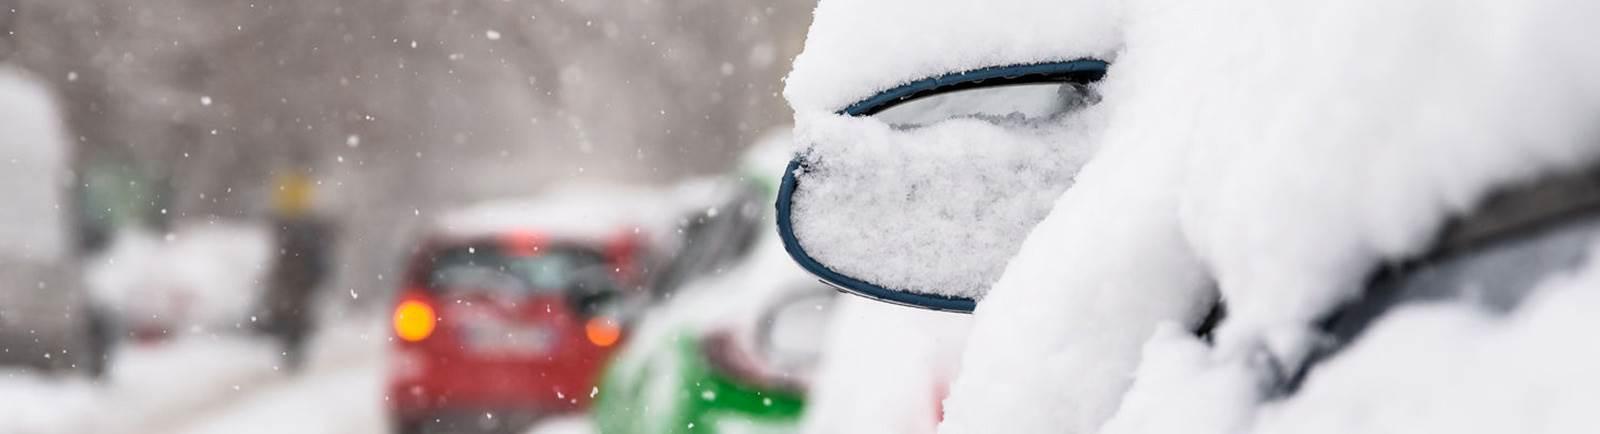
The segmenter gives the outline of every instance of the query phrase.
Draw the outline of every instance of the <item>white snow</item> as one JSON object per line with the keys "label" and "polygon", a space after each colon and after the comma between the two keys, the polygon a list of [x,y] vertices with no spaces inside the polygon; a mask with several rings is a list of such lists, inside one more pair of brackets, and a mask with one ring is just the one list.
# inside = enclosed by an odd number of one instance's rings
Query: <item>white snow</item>
{"label": "white snow", "polygon": [[110,308],[124,320],[154,321],[180,330],[198,332],[240,328],[262,296],[266,277],[273,260],[273,239],[265,226],[246,222],[196,222],[182,222],[169,234],[162,236],[133,229],[118,232],[109,248],[89,260],[85,267],[85,276],[91,299],[100,306]]}
{"label": "white snow", "polygon": [[921,310],[886,304],[858,297],[843,297],[836,306],[833,320],[828,329],[829,340],[809,395],[801,432],[818,434],[842,433],[921,434],[933,432],[941,417],[940,403],[958,366],[961,351],[971,319],[964,315]]}
{"label": "white snow", "polygon": [[[1139,346],[1163,320],[1191,326],[1206,312],[1215,283],[1230,304],[1230,317],[1218,334],[1217,358],[1236,364],[1260,347],[1287,357],[1303,351],[1311,320],[1354,294],[1375,265],[1423,250],[1445,219],[1469,208],[1492,187],[1590,163],[1600,149],[1600,80],[1600,53],[1590,43],[1600,4],[1559,0],[1390,2],[1371,0],[1307,4],[1254,0],[1198,4],[1157,0],[1129,2],[1104,31],[1060,34],[1033,26],[1041,16],[1064,28],[1102,17],[1057,4],[1020,6],[1024,2],[911,6],[825,0],[785,93],[796,110],[802,141],[819,116],[872,92],[920,76],[986,64],[1058,59],[1096,50],[1118,50],[1102,90],[1107,125],[1098,152],[1028,240],[976,311],[976,322],[947,409],[943,432],[1091,432],[1114,413],[1139,359]],[[1017,39],[1020,51],[984,44]]]}
{"label": "white snow", "polygon": [[520,233],[529,233],[575,242],[603,244],[631,237],[642,243],[650,255],[670,253],[681,247],[683,240],[678,230],[688,217],[712,209],[723,197],[725,184],[709,178],[687,180],[668,187],[654,187],[613,184],[571,184],[555,186],[532,197],[492,200],[442,214],[433,221],[432,235],[459,239]]}
{"label": "white snow", "polygon": [[83,431],[104,434],[145,434],[149,432],[231,432],[382,432],[387,427],[382,410],[382,350],[387,343],[382,323],[372,317],[348,317],[329,324],[310,343],[309,359],[301,373],[289,373],[280,366],[275,341],[239,335],[180,335],[162,343],[127,346],[119,351],[109,376],[93,382],[77,376],[47,376],[20,370],[0,371],[0,432],[23,434],[76,434]]}
{"label": "white snow", "polygon": [[1120,4],[1089,0],[1057,1],[1007,0],[983,2],[890,0],[869,2],[821,1],[801,55],[787,79],[784,94],[796,112],[796,152],[808,155],[811,170],[802,176],[792,219],[797,238],[811,256],[835,271],[880,285],[922,293],[976,298],[994,281],[1029,229],[1045,215],[1051,201],[1070,185],[1073,174],[1094,149],[1095,116],[1069,116],[1007,129],[976,119],[957,119],[913,130],[891,129],[879,121],[840,119],[832,113],[876,93],[912,81],[978,68],[1091,58],[1111,60],[1120,44]]}
{"label": "white snow", "polygon": [[798,114],[833,112],[877,92],[915,80],[958,71],[1016,64],[1071,60],[1088,57],[1111,61],[1120,43],[1118,2],[1095,0],[994,0],[981,2],[933,0],[826,1],[820,1],[802,53],[795,59],[794,69],[786,80],[785,96]]}
{"label": "white snow", "polygon": [[356,317],[330,324],[312,341],[307,368],[299,373],[270,372],[262,381],[242,387],[223,401],[200,409],[205,415],[191,414],[181,429],[165,431],[186,434],[302,433],[307,434],[378,433],[388,430],[383,386],[387,370],[382,368],[388,342],[383,322],[371,317]]}
{"label": "white snow", "polygon": [[564,416],[552,418],[541,422],[533,428],[529,430],[527,434],[593,434],[599,431],[587,415],[578,415],[576,416]]}
{"label": "white snow", "polygon": [[1286,400],[1263,402],[1258,371],[1241,360],[1221,358],[1194,338],[1171,328],[1152,339],[1146,346],[1144,364],[1123,408],[1102,432],[1107,434],[1166,433],[1350,433],[1354,432],[1555,433],[1588,432],[1600,424],[1600,415],[1593,411],[1600,402],[1600,376],[1593,369],[1600,360],[1600,348],[1589,344],[1600,320],[1593,314],[1600,306],[1600,258],[1591,254],[1589,265],[1572,274],[1551,276],[1516,310],[1506,316],[1489,312],[1467,300],[1402,308],[1380,319],[1364,336],[1334,358],[1319,366],[1297,393]]}
{"label": "white snow", "polygon": [[305,370],[293,374],[282,369],[276,343],[267,339],[229,334],[182,334],[166,342],[120,347],[109,376],[96,382],[71,376],[51,377],[28,371],[0,371],[0,432],[21,434],[270,433],[378,433],[387,429],[383,412],[382,367],[386,336],[380,319],[353,315],[328,324],[311,342]]}
{"label": "white snow", "polygon": [[558,186],[532,198],[520,199],[504,199],[477,204],[441,215],[435,222],[435,228],[441,235],[459,237],[493,236],[520,231],[529,231],[581,240],[607,241],[636,229],[647,237],[662,237],[676,220],[670,191],[631,186],[579,184]]}
{"label": "white snow", "polygon": [[1030,122],[1013,122],[968,118],[953,119],[914,129],[897,129],[875,118],[854,118],[824,114],[803,117],[795,138],[810,164],[797,175],[798,187],[792,199],[792,221],[797,240],[815,260],[843,274],[889,287],[926,293],[978,298],[999,275],[1030,229],[1049,212],[1055,198],[1072,184],[1072,177],[1092,152],[1097,124],[1092,110]]}
{"label": "white snow", "polygon": [[1062,196],[1052,213],[1035,228],[1007,269],[975,311],[973,328],[963,357],[962,368],[945,403],[946,417],[940,432],[1090,432],[1115,410],[1121,393],[1138,358],[1139,346],[1160,320],[1195,323],[1204,315],[1210,290],[1198,260],[1183,246],[1172,204],[1175,194],[1170,184],[1177,172],[1165,155],[1140,154],[1130,147],[1107,147],[1079,173],[1075,186]]}
{"label": "white snow", "polygon": [[0,208],[0,262],[23,260],[36,264],[46,264],[59,259],[65,252],[67,242],[65,202],[68,146],[55,100],[45,85],[24,72],[8,66],[0,66],[0,185],[6,186],[6,205]]}
{"label": "white snow", "polygon": [[90,424],[80,416],[92,410],[95,403],[93,386],[87,381],[76,378],[50,378],[31,371],[7,369],[0,372],[0,431],[17,434],[46,434],[90,432]]}

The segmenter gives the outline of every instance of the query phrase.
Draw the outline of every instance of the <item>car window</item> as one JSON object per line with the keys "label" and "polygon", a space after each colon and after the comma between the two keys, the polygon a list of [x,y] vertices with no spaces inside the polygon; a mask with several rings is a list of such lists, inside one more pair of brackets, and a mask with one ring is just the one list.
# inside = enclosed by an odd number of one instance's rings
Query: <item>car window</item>
{"label": "car window", "polygon": [[608,266],[603,256],[591,250],[574,247],[561,247],[542,249],[531,252],[510,252],[500,248],[471,246],[449,249],[435,255],[432,268],[428,275],[428,286],[437,293],[453,295],[489,292],[497,295],[525,297],[535,295],[564,294],[576,288],[582,278],[591,278],[597,269],[604,270]]}

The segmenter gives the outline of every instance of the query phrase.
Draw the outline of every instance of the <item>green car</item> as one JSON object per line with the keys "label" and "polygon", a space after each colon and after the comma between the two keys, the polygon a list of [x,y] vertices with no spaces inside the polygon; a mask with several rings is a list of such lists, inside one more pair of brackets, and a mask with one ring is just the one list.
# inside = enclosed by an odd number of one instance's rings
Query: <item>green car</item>
{"label": "green car", "polygon": [[747,243],[729,243],[740,231],[723,227],[772,228],[771,204],[776,197],[776,179],[770,176],[786,163],[791,151],[787,131],[764,138],[744,156],[741,169],[727,177],[746,190],[738,194],[723,194],[738,200],[719,207],[712,218],[689,222],[699,250],[722,245],[749,245],[741,258],[699,266],[695,277],[680,277],[686,284],[639,320],[631,337],[603,375],[591,415],[594,428],[601,434],[750,433],[796,433],[806,406],[806,390],[811,373],[818,362],[836,291],[816,280],[791,261],[772,230],[755,230]]}
{"label": "green car", "polygon": [[804,409],[803,391],[785,387],[770,387],[753,384],[726,370],[710,354],[720,341],[715,338],[703,339],[684,332],[676,338],[669,350],[652,355],[638,376],[627,376],[614,371],[602,383],[606,394],[601,397],[595,411],[601,433],[792,433]]}
{"label": "green car", "polygon": [[763,240],[747,263],[675,298],[643,322],[637,335],[609,367],[598,390],[593,416],[601,434],[736,433],[795,433],[805,408],[805,391],[811,370],[817,363],[835,291],[811,279],[785,258],[775,240]]}

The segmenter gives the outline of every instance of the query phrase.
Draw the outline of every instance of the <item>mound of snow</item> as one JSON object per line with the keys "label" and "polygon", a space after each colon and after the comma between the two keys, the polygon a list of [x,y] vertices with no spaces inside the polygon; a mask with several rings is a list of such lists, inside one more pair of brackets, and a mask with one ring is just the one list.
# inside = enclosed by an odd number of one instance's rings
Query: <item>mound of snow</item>
{"label": "mound of snow", "polygon": [[[1124,12],[1123,46],[1101,88],[1107,123],[1096,155],[1029,238],[979,307],[960,375],[947,404],[946,432],[1090,432],[1115,412],[1139,359],[1140,346],[1162,320],[1193,326],[1206,313],[1217,286],[1229,304],[1230,317],[1216,336],[1222,359],[1240,358],[1259,345],[1290,355],[1309,342],[1295,337],[1318,317],[1359,293],[1370,271],[1386,260],[1399,260],[1425,249],[1441,224],[1470,208],[1494,187],[1588,164],[1600,153],[1600,56],[1590,42],[1600,5],[1559,0],[1290,3],[1263,0],[1238,0],[1221,3],[1132,2]],[[843,73],[813,74],[799,61],[789,95],[805,132],[808,110],[836,105],[882,86],[857,85]],[[950,7],[977,19],[913,20],[895,33],[941,39],[940,31],[962,33],[963,23],[988,21],[989,13]],[[848,2],[823,3],[813,38],[844,42],[865,18],[834,19],[824,12],[849,9]],[[962,54],[906,50],[894,62],[928,66]],[[1052,34],[1025,26],[992,29],[974,39],[1029,38]],[[1079,40],[1058,37],[1052,44],[1086,46],[1102,40],[1081,35]],[[841,92],[820,89],[820,76],[836,76]],[[1071,8],[1051,5],[1030,10],[1041,15]]]}
{"label": "mound of snow", "polygon": [[207,328],[233,328],[248,320],[252,308],[262,297],[266,278],[275,258],[270,231],[262,225],[238,222],[190,222],[181,224],[164,238],[154,234],[133,230],[119,232],[110,247],[87,263],[85,272],[90,296],[97,305],[119,313],[122,319],[154,320],[163,324],[203,330]]}
{"label": "mound of snow", "polygon": [[794,60],[794,69],[787,78],[784,94],[797,113],[831,113],[875,93],[913,80],[986,67],[1092,58],[1111,61],[1120,45],[1120,3],[1100,0],[996,0],[977,2],[953,0],[883,0],[875,1],[820,1],[802,53]]}
{"label": "mound of snow", "polygon": [[[1109,434],[1204,433],[1350,433],[1354,432],[1557,433],[1588,432],[1600,424],[1600,415],[1592,411],[1600,402],[1600,376],[1593,369],[1600,360],[1600,349],[1590,344],[1590,331],[1600,327],[1600,290],[1600,256],[1591,254],[1588,265],[1576,273],[1549,277],[1519,308],[1507,315],[1486,310],[1470,299],[1405,307],[1379,319],[1364,336],[1339,355],[1317,367],[1298,393],[1283,401],[1263,402],[1261,369],[1241,360],[1220,358],[1190,335],[1174,330],[1156,335],[1145,347],[1145,362],[1123,408],[1102,432]],[[1590,251],[1600,253],[1600,244]]]}
{"label": "mound of snow", "polygon": [[791,220],[797,240],[813,258],[837,272],[866,281],[913,292],[977,298],[995,281],[1033,226],[1049,213],[1055,198],[1072,185],[1074,174],[1093,152],[1098,126],[1093,110],[1029,122],[998,122],[980,119],[955,119],[915,129],[898,129],[877,119],[820,114],[805,118],[796,138],[809,164],[796,175],[799,186],[793,196]]}

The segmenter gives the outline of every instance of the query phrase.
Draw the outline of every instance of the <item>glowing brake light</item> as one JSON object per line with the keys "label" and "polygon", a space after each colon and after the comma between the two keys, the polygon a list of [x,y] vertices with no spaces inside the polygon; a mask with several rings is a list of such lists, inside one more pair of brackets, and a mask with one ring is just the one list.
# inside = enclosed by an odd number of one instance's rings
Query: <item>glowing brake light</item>
{"label": "glowing brake light", "polygon": [[427,338],[435,331],[437,319],[435,311],[429,304],[415,300],[408,300],[398,304],[393,317],[393,327],[397,336],[403,340],[410,342],[416,342]]}
{"label": "glowing brake light", "polygon": [[617,343],[620,339],[622,331],[619,325],[612,319],[601,317],[596,317],[589,320],[585,325],[585,334],[589,341],[595,345],[601,347],[608,347]]}

